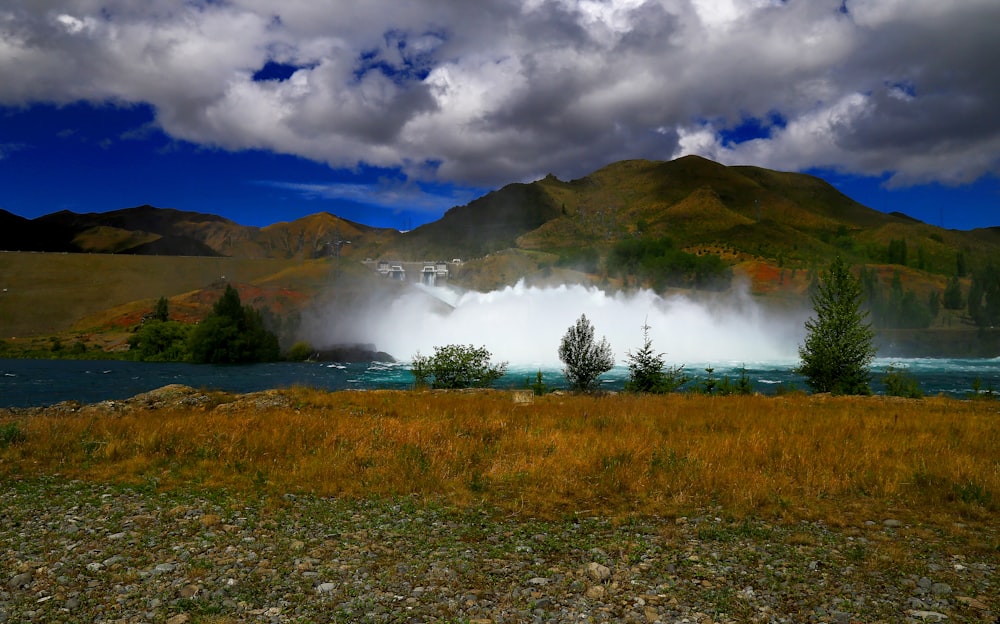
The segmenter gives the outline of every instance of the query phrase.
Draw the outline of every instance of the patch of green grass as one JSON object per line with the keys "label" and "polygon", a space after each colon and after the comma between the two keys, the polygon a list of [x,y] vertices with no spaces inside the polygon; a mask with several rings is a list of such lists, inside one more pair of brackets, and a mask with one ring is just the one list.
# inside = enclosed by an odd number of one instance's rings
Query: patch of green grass
{"label": "patch of green grass", "polygon": [[771,531],[762,527],[747,519],[738,524],[718,525],[710,525],[698,529],[698,539],[706,541],[710,541],[729,542],[743,540],[753,540],[768,539],[771,535]]}
{"label": "patch of green grass", "polygon": [[963,503],[978,505],[984,507],[988,507],[992,501],[992,493],[980,484],[971,480],[963,483],[957,484],[953,487],[954,496]]}
{"label": "patch of green grass", "polygon": [[17,422],[11,422],[0,426],[0,449],[20,444],[26,441],[27,437]]}

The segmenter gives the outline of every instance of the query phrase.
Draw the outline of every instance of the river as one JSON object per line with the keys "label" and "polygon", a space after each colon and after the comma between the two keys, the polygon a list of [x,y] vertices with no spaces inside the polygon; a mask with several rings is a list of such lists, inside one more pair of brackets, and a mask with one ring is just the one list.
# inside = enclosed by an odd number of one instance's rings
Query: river
{"label": "river", "polygon": [[[276,388],[303,386],[331,390],[358,389],[408,389],[414,382],[407,364],[279,363],[227,366],[119,361],[0,359],[0,407],[42,406],[70,400],[86,403],[122,399],[170,384],[182,384],[194,387],[241,393]],[[924,393],[930,396],[940,394],[963,398],[971,393],[978,378],[981,389],[1000,390],[1000,363],[999,359],[878,359],[873,365],[875,393],[885,392],[880,380],[889,365],[904,368],[918,380]],[[775,395],[780,389],[805,388],[804,380],[793,372],[795,361],[750,363],[723,362],[687,364],[684,371],[695,379],[686,386],[690,388],[708,376],[704,368],[712,366],[715,379],[728,375],[733,382],[737,379],[743,366],[756,391]],[[524,388],[527,381],[534,382],[538,367],[512,366],[505,377],[494,385],[499,388]],[[601,376],[603,389],[620,390],[628,376],[627,368],[620,366]],[[566,382],[559,368],[542,367],[543,381],[550,389],[566,388]]]}

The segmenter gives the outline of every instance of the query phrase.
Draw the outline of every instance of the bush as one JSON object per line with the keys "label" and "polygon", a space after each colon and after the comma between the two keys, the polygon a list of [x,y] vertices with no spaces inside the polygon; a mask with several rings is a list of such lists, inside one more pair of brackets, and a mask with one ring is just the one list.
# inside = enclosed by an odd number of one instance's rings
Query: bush
{"label": "bush", "polygon": [[0,426],[0,449],[16,445],[22,443],[26,440],[26,436],[16,422],[11,422],[4,425]]}
{"label": "bush", "polygon": [[436,353],[432,356],[424,356],[418,353],[412,358],[411,371],[418,387],[430,386],[437,389],[456,389],[474,387],[488,387],[495,381],[503,377],[507,368],[507,362],[495,364],[490,361],[491,353],[484,347],[477,348],[471,345],[449,345],[441,347],[434,347]]}
{"label": "bush", "polygon": [[614,367],[614,359],[610,346],[605,338],[596,343],[594,337],[594,329],[584,314],[572,325],[562,339],[558,352],[559,359],[566,365],[564,374],[572,389],[585,392],[593,390],[598,376]]}
{"label": "bush", "polygon": [[304,341],[297,341],[291,346],[286,354],[286,359],[290,361],[296,361],[300,362],[308,359],[313,355],[314,351],[310,344]]}
{"label": "bush", "polygon": [[133,335],[129,338],[130,352],[130,358],[142,361],[164,362],[181,361],[189,360],[188,341],[192,330],[192,326],[175,321],[163,321],[149,320]]}
{"label": "bush", "polygon": [[908,398],[922,398],[924,394],[920,387],[918,380],[908,372],[905,367],[901,368],[891,364],[886,370],[882,381],[886,389],[886,395]]}

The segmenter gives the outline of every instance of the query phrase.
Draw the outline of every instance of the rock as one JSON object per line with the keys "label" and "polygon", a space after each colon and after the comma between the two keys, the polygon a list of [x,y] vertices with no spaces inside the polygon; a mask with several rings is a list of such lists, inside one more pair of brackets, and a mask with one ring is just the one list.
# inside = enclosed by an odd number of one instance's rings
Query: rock
{"label": "rock", "polygon": [[221,522],[221,517],[215,514],[207,514],[200,517],[199,521],[202,526],[209,528],[219,525]]}
{"label": "rock", "polygon": [[154,568],[154,572],[159,573],[167,573],[172,572],[177,569],[177,564],[173,563],[163,563],[158,565]]}
{"label": "rock", "polygon": [[585,568],[586,574],[592,579],[599,582],[604,582],[611,578],[611,571],[608,567],[596,562],[590,562]]}
{"label": "rock", "polygon": [[335,588],[335,584],[331,582],[324,582],[317,586],[316,591],[321,594],[333,592]]}
{"label": "rock", "polygon": [[923,589],[928,590],[932,587],[933,583],[930,579],[926,577],[921,577],[917,582],[917,587]]}
{"label": "rock", "polygon": [[955,598],[958,602],[965,605],[978,610],[984,611],[988,610],[988,606],[983,602],[975,598],[963,596],[959,596]]}
{"label": "rock", "polygon": [[186,624],[190,621],[190,617],[186,614],[178,614],[173,616],[166,620],[166,624]]}
{"label": "rock", "polygon": [[528,580],[527,582],[529,585],[542,586],[549,584],[549,579],[541,577],[535,577]]}
{"label": "rock", "polygon": [[190,599],[194,597],[198,594],[201,589],[198,585],[188,584],[181,588],[178,594],[180,598],[185,599]]}
{"label": "rock", "polygon": [[594,600],[601,600],[605,597],[606,593],[606,588],[602,585],[596,585],[588,588],[585,594],[587,598]]}
{"label": "rock", "polygon": [[24,573],[18,574],[11,578],[7,585],[11,589],[17,589],[31,585],[33,581],[33,576],[29,571]]}
{"label": "rock", "polygon": [[909,617],[928,622],[940,622],[948,620],[948,616],[939,612],[910,610],[906,613]]}
{"label": "rock", "polygon": [[930,588],[931,593],[936,596],[945,596],[951,594],[952,590],[950,586],[944,583],[937,582],[939,583],[933,583]]}
{"label": "rock", "polygon": [[883,526],[886,528],[900,528],[904,525],[901,521],[894,519],[887,519],[883,521]]}

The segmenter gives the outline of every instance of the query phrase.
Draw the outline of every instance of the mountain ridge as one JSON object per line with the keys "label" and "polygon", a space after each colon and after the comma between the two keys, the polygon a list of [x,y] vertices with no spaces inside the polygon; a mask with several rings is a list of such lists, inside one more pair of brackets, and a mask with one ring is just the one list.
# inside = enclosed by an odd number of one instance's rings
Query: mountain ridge
{"label": "mountain ridge", "polygon": [[29,220],[0,210],[0,247],[9,250],[269,258],[366,257],[417,261],[479,258],[513,249],[540,254],[537,269],[549,262],[566,265],[584,249],[603,258],[616,243],[635,238],[669,238],[680,248],[697,253],[726,249],[729,260],[761,260],[784,266],[816,267],[838,253],[854,263],[881,263],[891,241],[905,241],[912,250],[919,251],[923,270],[947,276],[959,253],[967,253],[972,264],[986,262],[1000,247],[1000,227],[965,231],[941,229],[900,213],[881,213],[855,201],[821,178],[801,173],[775,171],[754,166],[728,166],[697,156],[687,156],[669,161],[627,160],[611,163],[579,179],[564,181],[550,175],[530,183],[512,183],[447,212],[439,219],[406,232],[357,223],[323,212],[262,227],[246,226],[217,215],[144,205],[101,213],[79,214],[64,210]]}
{"label": "mountain ridge", "polygon": [[[0,303],[9,335],[34,335],[76,327],[78,331],[125,331],[162,295],[193,320],[207,309],[221,282],[233,282],[252,305],[267,307],[291,318],[311,305],[324,306],[347,318],[361,301],[390,302],[410,286],[380,277],[375,260],[417,264],[406,269],[412,281],[427,260],[447,265],[447,282],[462,288],[485,291],[506,287],[522,279],[533,285],[584,283],[608,290],[689,288],[745,282],[750,292],[781,308],[806,309],[810,284],[835,255],[840,255],[874,281],[870,291],[886,298],[898,281],[900,297],[937,311],[951,279],[959,277],[963,297],[971,288],[970,274],[1000,257],[1000,227],[948,231],[901,214],[884,214],[860,204],[818,177],[745,166],[727,166],[693,156],[670,161],[629,160],[612,163],[580,178],[566,181],[550,175],[530,183],[512,183],[447,212],[438,220],[406,232],[369,226],[323,212],[262,227],[245,226],[220,216],[146,205],[100,213],[57,212],[30,220],[0,209],[0,249],[87,253],[86,257],[37,254],[0,254],[5,293]],[[970,314],[960,306],[931,313],[929,328],[946,336],[932,345],[948,342],[953,331],[976,334]],[[690,275],[710,265],[724,280],[665,280],[666,261],[688,263]],[[637,248],[659,250],[660,258],[625,257]],[[909,340],[903,332],[892,339]]]}

